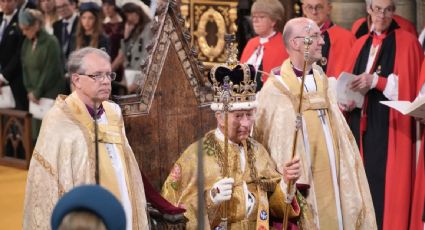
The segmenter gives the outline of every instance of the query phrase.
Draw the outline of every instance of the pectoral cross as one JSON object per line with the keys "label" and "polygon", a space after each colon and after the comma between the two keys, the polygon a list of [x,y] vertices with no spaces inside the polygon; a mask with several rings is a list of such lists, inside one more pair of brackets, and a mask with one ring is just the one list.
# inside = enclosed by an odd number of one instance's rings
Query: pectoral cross
{"label": "pectoral cross", "polygon": [[322,109],[321,109],[317,112],[319,112],[319,115],[318,116],[324,125],[326,123],[326,119],[325,118],[326,114],[324,110]]}

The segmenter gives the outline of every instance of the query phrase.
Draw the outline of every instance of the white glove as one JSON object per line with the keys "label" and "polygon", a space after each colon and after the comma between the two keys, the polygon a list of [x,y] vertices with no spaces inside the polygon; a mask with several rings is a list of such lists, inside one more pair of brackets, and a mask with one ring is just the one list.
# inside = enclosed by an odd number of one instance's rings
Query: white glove
{"label": "white glove", "polygon": [[210,195],[212,202],[216,205],[217,205],[223,202],[231,199],[233,183],[234,183],[234,179],[232,178],[223,178],[215,183],[210,191]]}

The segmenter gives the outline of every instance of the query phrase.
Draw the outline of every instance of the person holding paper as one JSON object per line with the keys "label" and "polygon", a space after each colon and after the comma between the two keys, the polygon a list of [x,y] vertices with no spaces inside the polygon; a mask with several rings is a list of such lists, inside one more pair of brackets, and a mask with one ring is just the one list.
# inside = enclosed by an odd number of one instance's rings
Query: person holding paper
{"label": "person holding paper", "polygon": [[[257,105],[255,101],[255,70],[253,66],[242,64],[232,69],[227,66],[214,67],[211,71],[211,79],[214,89],[214,102],[211,106],[217,120],[217,128],[209,132],[200,140],[190,145],[182,154],[174,165],[162,188],[162,195],[173,204],[187,209],[185,215],[189,220],[186,227],[190,230],[199,229],[200,218],[205,218],[205,229],[224,229],[218,227],[224,214],[222,210],[223,205],[228,202],[227,216],[229,225],[225,229],[236,230],[268,229],[271,224],[270,218],[272,214],[281,218],[286,203],[290,204],[288,215],[294,217],[299,215],[300,208],[295,195],[285,196],[283,192],[286,188],[285,184],[289,180],[297,180],[300,174],[299,159],[289,160],[285,163],[283,176],[276,171],[276,166],[268,153],[261,144],[249,136],[255,117],[255,109]],[[198,194],[197,184],[200,179],[197,175],[197,166],[199,147],[201,147],[204,169],[204,184],[205,204],[204,217],[197,217],[199,207],[197,202]],[[225,89],[224,82],[228,75],[230,84],[240,89],[230,90],[229,101],[228,122],[225,124],[224,104],[223,93]],[[225,138],[226,128],[228,136],[227,170],[225,160]]]}
{"label": "person holding paper", "polygon": [[[47,33],[43,27],[43,16],[40,11],[31,9],[25,9],[19,13],[19,25],[26,38],[22,44],[21,55],[23,78],[24,85],[28,93],[27,96],[30,102],[30,113],[31,107],[44,106],[48,106],[53,103],[48,103],[44,104],[46,98],[52,100],[60,93],[62,93],[65,87],[65,81],[62,66],[60,50],[59,44],[57,40],[54,36]],[[32,122],[32,135],[33,141],[37,139],[42,119],[33,117]],[[40,99],[44,99],[42,104],[40,104]],[[45,110],[49,108],[41,108]]]}
{"label": "person holding paper", "polygon": [[249,40],[242,53],[240,62],[250,64],[254,66],[258,70],[266,72],[266,74],[264,74],[257,72],[256,80],[258,85],[256,91],[260,91],[269,74],[274,67],[279,67],[288,56],[282,38],[282,34],[281,32],[283,28],[284,9],[279,0],[258,0],[253,3],[251,10],[251,17],[254,30],[257,36]]}
{"label": "person holding paper", "polygon": [[[55,205],[62,196],[73,188],[80,185],[98,183],[108,190],[120,201],[124,208],[128,230],[142,230],[149,229],[148,225],[144,187],[140,170],[126,136],[120,107],[116,104],[108,101],[111,90],[111,81],[115,79],[115,73],[111,71],[110,57],[107,53],[99,49],[88,47],[71,53],[68,60],[68,68],[75,91],[69,96],[62,95],[58,96],[53,107],[45,116],[29,167],[25,196],[23,229],[49,229],[52,212]],[[98,126],[97,135],[95,135],[95,118]],[[99,182],[96,178],[97,172],[99,176]],[[96,152],[96,143],[98,148]]]}
{"label": "person holding paper", "polygon": [[416,84],[423,55],[423,52],[416,37],[403,30],[399,26],[392,18],[395,11],[395,4],[393,0],[373,0],[368,10],[373,26],[373,30],[356,41],[349,57],[350,62],[346,70],[355,75],[351,84],[351,90],[365,94],[364,102],[362,108],[356,108],[348,113],[348,122],[357,142],[364,160],[365,168],[371,190],[378,225],[379,229],[408,229],[409,215],[409,208],[411,197],[413,159],[414,153],[413,121],[411,117],[406,116],[380,103],[380,101],[397,100],[413,101],[416,95]]}
{"label": "person holding paper", "polygon": [[330,17],[332,6],[330,0],[302,0],[302,7],[304,16],[315,21],[320,28],[325,43],[322,47],[322,55],[324,59],[318,61],[318,63],[322,68],[328,77],[333,77],[338,78],[345,64],[346,58],[345,58],[347,50],[350,50],[355,39],[351,32],[335,24],[331,21]]}
{"label": "person holding paper", "polygon": [[[310,222],[314,225],[303,229],[376,229],[376,225],[370,192],[358,149],[353,136],[336,102],[335,92],[330,86],[331,82],[320,67],[314,63],[322,58],[321,52],[324,42],[319,28],[315,22],[306,18],[295,18],[286,23],[283,33],[285,45],[289,54],[289,59],[285,60],[278,74],[269,77],[263,88],[258,94],[258,104],[257,115],[254,132],[254,137],[265,146],[276,163],[279,172],[284,173],[284,162],[290,160],[295,147],[295,155],[300,157],[301,171],[301,177],[295,184],[306,203],[302,206],[300,224]],[[301,78],[303,74],[304,60],[306,64],[307,75],[305,80],[301,114],[297,114],[300,101]],[[304,59],[305,41],[311,41],[307,60]],[[296,147],[294,143],[296,129],[294,125],[298,121],[302,124],[298,133]]]}

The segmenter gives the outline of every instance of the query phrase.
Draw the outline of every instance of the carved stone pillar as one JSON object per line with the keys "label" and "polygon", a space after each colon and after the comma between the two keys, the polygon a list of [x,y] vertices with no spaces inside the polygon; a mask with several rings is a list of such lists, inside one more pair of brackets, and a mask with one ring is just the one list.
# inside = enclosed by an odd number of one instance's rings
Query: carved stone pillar
{"label": "carved stone pillar", "polygon": [[417,25],[416,22],[416,1],[414,0],[400,0],[396,1],[396,13],[401,16],[409,20],[415,25]]}
{"label": "carved stone pillar", "polygon": [[237,0],[220,1],[212,0],[181,0],[181,14],[185,21],[185,27],[189,30],[192,37],[191,43],[192,47],[195,47],[199,53],[197,58],[207,66],[211,66],[217,63],[222,63],[226,61],[224,35],[227,33],[231,33],[235,34],[237,30],[236,20],[237,16]]}
{"label": "carved stone pillar", "polygon": [[417,4],[417,23],[419,31],[421,31],[425,26],[425,1],[421,0],[416,0]]}
{"label": "carved stone pillar", "polygon": [[334,22],[339,25],[347,29],[351,29],[352,23],[358,19],[362,17],[366,16],[366,7],[365,0],[332,0],[332,5],[333,7],[331,17],[333,21]]}

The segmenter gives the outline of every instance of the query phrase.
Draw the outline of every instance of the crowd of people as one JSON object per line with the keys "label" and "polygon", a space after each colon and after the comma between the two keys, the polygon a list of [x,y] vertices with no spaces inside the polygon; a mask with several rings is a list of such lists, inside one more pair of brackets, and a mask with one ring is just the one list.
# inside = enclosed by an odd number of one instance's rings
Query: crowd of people
{"label": "crowd of people", "polygon": [[[0,17],[1,21],[0,34],[0,86],[10,86],[14,103],[7,103],[0,107],[27,111],[43,103],[40,99],[54,99],[60,94],[70,94],[73,89],[67,70],[66,63],[71,52],[86,47],[93,47],[103,49],[111,56],[114,70],[118,74],[117,79],[113,84],[113,94],[122,94],[133,92],[135,87],[127,87],[124,69],[135,69],[145,54],[141,52],[149,38],[142,31],[147,28],[151,18],[150,8],[140,1],[119,2],[119,7],[114,0],[105,0],[100,3],[94,2],[78,2],[74,0],[41,0],[34,4],[30,2],[21,2],[17,0],[5,0],[0,2]],[[37,138],[41,122],[40,117],[34,116],[32,120],[32,135],[34,142]]]}
{"label": "crowd of people", "polygon": [[[407,101],[422,100],[425,93],[425,75],[424,46],[410,22],[395,14],[396,8],[395,0],[366,0],[367,16],[355,22],[351,32],[337,25],[330,18],[332,3],[328,0],[302,0],[303,16],[283,23],[284,8],[278,0],[256,0],[251,9],[252,24],[257,36],[248,41],[239,62],[212,67],[209,77],[215,95],[211,107],[216,119],[216,127],[186,149],[173,166],[162,188],[161,195],[175,206],[186,210],[187,229],[196,229],[202,224],[208,229],[315,229],[423,229],[425,187],[424,142],[423,119],[406,116],[380,103],[384,101]],[[54,105],[44,118],[29,169],[24,212],[24,229],[49,228],[51,215],[55,228],[60,225],[67,212],[53,212],[68,207],[60,199],[80,193],[77,186],[97,183],[122,205],[111,204],[126,222],[125,229],[149,229],[145,192],[141,174],[126,136],[120,107],[108,100],[113,89],[113,81],[137,69],[140,58],[145,54],[140,50],[149,34],[144,29],[149,17],[138,4],[127,3],[120,9],[110,0],[105,0],[102,7],[105,18],[100,17],[100,8],[93,2],[77,4],[71,0],[55,0],[58,16],[54,15],[48,1],[38,10],[20,10],[15,0],[0,0],[4,14],[10,18],[17,14],[14,30],[22,36],[9,41],[22,51],[13,60],[22,67],[9,67],[23,77],[20,81],[10,76],[2,62],[0,83],[25,85],[25,98],[35,104],[41,98],[53,98],[72,84],[72,93],[58,97]],[[350,90],[362,95],[362,104],[351,101],[340,102],[337,96],[336,81],[342,72],[351,73]],[[94,150],[94,119],[98,122],[98,150]],[[204,170],[202,179],[198,174],[198,159],[203,160]],[[100,219],[104,218],[102,210],[94,209],[89,211]],[[204,211],[198,205],[198,196],[204,197]],[[49,21],[52,34],[44,27],[43,21]],[[135,88],[133,83],[126,86],[130,92]],[[65,82],[65,71],[71,84]],[[104,226],[108,226],[108,219],[103,219]]]}

